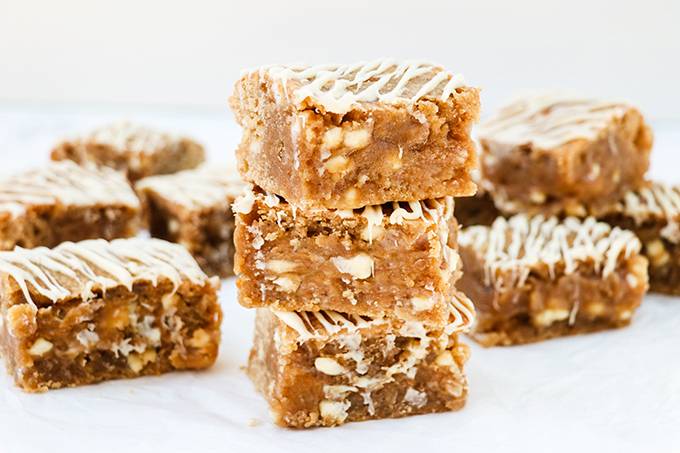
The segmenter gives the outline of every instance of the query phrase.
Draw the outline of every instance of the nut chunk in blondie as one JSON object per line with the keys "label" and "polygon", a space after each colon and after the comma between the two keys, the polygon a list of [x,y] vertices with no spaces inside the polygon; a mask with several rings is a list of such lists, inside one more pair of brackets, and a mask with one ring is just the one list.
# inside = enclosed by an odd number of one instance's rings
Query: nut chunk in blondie
{"label": "nut chunk in blondie", "polygon": [[72,162],[55,162],[40,168],[13,175],[0,180],[0,250],[11,250],[16,246],[31,248],[39,246],[53,247],[64,241],[77,241],[96,238],[111,239],[134,236],[140,227],[140,203],[124,176],[112,170],[80,167]]}
{"label": "nut chunk in blondie", "polygon": [[473,330],[473,338],[485,346],[521,344],[562,336],[589,332],[628,325],[634,312],[640,304],[648,287],[647,260],[640,254],[641,244],[632,232],[609,226],[590,217],[582,221],[570,217],[561,222],[555,218],[533,217],[518,215],[508,219],[498,218],[491,227],[476,226],[463,229],[458,237],[464,272],[458,287],[474,301],[479,320]]}
{"label": "nut chunk in blondie", "polygon": [[192,254],[207,274],[223,277],[233,275],[234,241],[234,217],[230,206],[241,192],[247,187],[240,179],[235,169],[206,167],[201,167],[194,170],[188,170],[169,175],[162,175],[145,178],[136,183],[136,188],[143,201],[151,235],[163,239],[184,245]]}
{"label": "nut chunk in blondie", "polygon": [[[467,394],[467,381],[462,368],[469,355],[469,348],[459,341],[459,329],[466,327],[428,329],[421,323],[382,318],[370,318],[331,311],[309,312],[280,312],[266,309],[257,309],[255,339],[248,366],[248,374],[269,403],[277,425],[298,428],[339,425],[348,422],[457,410],[464,406]],[[463,295],[460,303],[471,304]]]}
{"label": "nut chunk in blondie", "polygon": [[431,325],[446,324],[449,314],[448,301],[460,268],[456,244],[457,224],[453,217],[453,197],[407,203],[393,203],[352,210],[317,209],[297,210],[278,196],[255,189],[246,193],[235,202],[236,222],[235,242],[236,246],[235,268],[240,303],[246,307],[267,307],[284,311],[308,311],[331,310],[375,317],[392,316],[409,320],[424,321]]}
{"label": "nut chunk in blondie", "polygon": [[472,195],[476,190],[469,173],[476,164],[475,148],[470,137],[470,129],[478,118],[479,94],[477,89],[466,86],[462,77],[438,66],[421,62],[380,60],[348,65],[302,66],[268,66],[245,74],[237,83],[230,103],[238,121],[244,129],[243,139],[237,151],[240,170],[245,179],[282,196],[295,206],[337,208],[354,208],[394,201],[407,201],[452,196]]}
{"label": "nut chunk in blondie", "polygon": [[197,167],[206,159],[203,146],[189,138],[174,136],[170,134],[127,122],[118,122],[95,130],[87,135],[63,141],[52,150],[51,156],[53,160],[72,160],[80,164],[89,163],[110,167],[125,172],[130,181],[136,181],[144,177],[160,174],[166,174]]}
{"label": "nut chunk in blondie", "polygon": [[481,124],[478,133],[482,148],[481,167],[483,176],[497,207],[506,213],[540,213],[544,215],[564,214],[583,217],[589,214],[597,216],[603,209],[621,199],[625,193],[643,185],[645,173],[649,165],[649,156],[652,144],[652,133],[638,110],[627,104],[577,98],[560,95],[537,95],[521,99],[500,110],[497,114]]}
{"label": "nut chunk in blondie", "polygon": [[219,345],[221,313],[216,296],[218,281],[209,279],[183,247],[156,239],[120,239],[112,241],[93,240],[76,243],[66,242],[55,248],[18,249],[0,254],[0,351],[17,385],[30,392],[88,384],[106,380],[158,374],[178,369],[196,369],[208,367],[215,361]]}
{"label": "nut chunk in blondie", "polygon": [[641,239],[643,246],[642,252],[649,260],[650,291],[675,295],[680,295],[680,186],[671,186],[662,183],[652,182],[648,186],[628,193],[621,202],[617,204],[615,210],[601,219],[606,222],[632,231]]}

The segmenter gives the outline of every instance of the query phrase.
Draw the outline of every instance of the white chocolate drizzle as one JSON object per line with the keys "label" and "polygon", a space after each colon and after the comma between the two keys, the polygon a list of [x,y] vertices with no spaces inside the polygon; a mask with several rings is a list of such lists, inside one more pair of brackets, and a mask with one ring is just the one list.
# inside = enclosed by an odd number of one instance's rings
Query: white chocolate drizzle
{"label": "white chocolate drizzle", "polygon": [[76,138],[70,141],[79,144],[87,144],[104,145],[109,147],[114,151],[119,153],[130,152],[141,154],[152,154],[169,147],[178,146],[181,141],[186,139],[140,125],[135,124],[128,121],[120,121],[112,124],[101,127],[84,136]]}
{"label": "white chocolate drizzle", "polygon": [[299,342],[304,342],[314,339],[326,339],[341,332],[346,333],[350,333],[360,329],[382,324],[389,322],[384,318],[378,318],[372,319],[353,314],[347,314],[329,310],[314,312],[292,312],[275,310],[271,309],[272,313],[285,324],[297,333]]}
{"label": "white chocolate drizzle", "polygon": [[670,186],[666,184],[657,182],[652,182],[649,186],[635,191],[628,192],[624,197],[619,207],[621,213],[631,218],[639,225],[647,221],[654,220],[658,220],[665,221],[666,225],[661,233],[664,238],[675,243],[680,243],[680,186]]}
{"label": "white chocolate drizzle", "polygon": [[374,236],[374,231],[378,228],[382,227],[384,217],[383,212],[380,206],[365,206],[361,214],[367,221],[366,234],[369,243],[372,243]]}
{"label": "white chocolate drizzle", "polygon": [[521,214],[507,219],[498,217],[491,227],[479,226],[464,228],[459,235],[459,244],[464,247],[471,247],[484,262],[485,282],[488,286],[493,283],[497,288],[512,287],[524,284],[530,273],[543,266],[547,267],[550,276],[554,276],[557,267],[562,265],[564,274],[570,274],[576,272],[582,264],[592,263],[596,272],[606,277],[615,271],[620,260],[639,253],[642,245],[632,232],[608,225],[591,217],[581,220],[570,217],[561,222],[557,218],[531,217]]}
{"label": "white chocolate drizzle", "polygon": [[476,311],[473,303],[466,295],[461,292],[458,292],[450,298],[450,307],[451,305],[449,323],[444,331],[448,334],[451,334],[457,332],[466,332],[474,322],[476,318]]}
{"label": "white chocolate drizzle", "polygon": [[232,209],[234,213],[239,214],[247,215],[251,212],[254,206],[256,199],[256,195],[252,184],[247,184],[243,190],[240,196],[237,197],[232,204]]}
{"label": "white chocolate drizzle", "polygon": [[[367,220],[368,236],[370,242],[373,238],[373,231],[384,224],[400,225],[408,221],[422,221],[428,223],[437,223],[450,220],[454,214],[454,197],[443,197],[442,198],[408,202],[392,202],[381,205],[370,205],[356,210],[346,209],[308,209],[304,212],[311,216],[325,212],[330,213],[342,219],[354,219],[363,218]],[[255,206],[256,200],[269,208],[290,209],[292,219],[296,210],[294,205],[290,205],[276,195],[260,192],[256,192],[253,186],[249,184],[235,201],[232,206],[235,212],[241,214],[249,214]]]}
{"label": "white chocolate drizzle", "polygon": [[406,61],[400,62],[390,59],[382,59],[375,61],[344,65],[292,66],[268,66],[257,70],[260,77],[267,76],[277,83],[278,89],[275,95],[286,97],[301,108],[308,101],[328,112],[344,114],[363,103],[381,102],[382,103],[411,105],[424,98],[430,98],[445,101],[459,88],[465,86],[463,75],[451,73],[439,66],[419,61]]}
{"label": "white chocolate drizzle", "polygon": [[173,174],[148,177],[141,180],[136,184],[136,190],[144,192],[154,192],[160,196],[174,203],[193,209],[232,203],[237,196],[242,193],[246,185],[234,169],[204,166],[197,169],[183,171]]}
{"label": "white chocolate drizzle", "polygon": [[42,206],[59,204],[69,206],[108,205],[122,205],[135,209],[139,209],[139,201],[123,175],[107,168],[81,167],[70,161],[52,162],[41,168],[14,175],[0,180],[0,213],[7,212],[16,217],[24,214],[28,206]]}
{"label": "white chocolate drizzle", "polygon": [[155,287],[162,278],[168,280],[177,288],[185,279],[198,284],[203,284],[209,280],[189,253],[184,247],[157,239],[132,238],[134,239],[118,239],[110,242],[103,240],[90,240],[77,243],[65,242],[53,249],[44,248],[26,249],[19,247],[10,252],[0,252],[0,273],[6,274],[17,283],[28,303],[35,303],[31,295],[38,295],[47,299],[53,303],[72,298],[81,298],[87,300],[93,297],[95,290],[105,291],[121,286],[132,291],[133,284],[143,281],[150,281]]}
{"label": "white chocolate drizzle", "polygon": [[[391,322],[389,318],[373,318],[329,310],[300,312],[281,311],[271,309],[272,313],[285,324],[296,332],[299,342],[303,343],[310,340],[326,340],[333,336],[355,332],[359,330]],[[475,320],[475,311],[473,303],[462,293],[456,293],[450,299],[450,318],[449,323],[445,328],[446,333],[450,334],[467,330]],[[402,323],[399,334],[403,336],[421,337],[427,335],[427,328],[418,322],[418,329],[413,329],[409,323]]]}
{"label": "white chocolate drizzle", "polygon": [[632,107],[620,102],[610,102],[572,97],[562,94],[543,94],[522,98],[504,107],[495,115],[480,124],[477,134],[482,142],[492,142],[513,145],[530,144],[540,149],[549,150],[578,139],[594,140],[607,130],[614,119],[623,117]]}

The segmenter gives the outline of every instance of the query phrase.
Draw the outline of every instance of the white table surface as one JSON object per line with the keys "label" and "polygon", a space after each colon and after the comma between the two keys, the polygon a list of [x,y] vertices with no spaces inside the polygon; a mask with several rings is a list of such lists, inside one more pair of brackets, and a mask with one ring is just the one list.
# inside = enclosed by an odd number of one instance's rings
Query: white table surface
{"label": "white table surface", "polygon": [[[472,355],[467,370],[471,390],[466,408],[460,412],[349,424],[339,428],[295,431],[276,428],[270,421],[267,406],[242,371],[251,342],[253,314],[236,303],[234,279],[225,281],[219,298],[224,309],[223,338],[218,362],[210,371],[176,373],[158,377],[113,382],[34,395],[17,390],[7,375],[0,374],[0,453],[31,452],[176,452],[288,451],[303,452],[402,451],[491,452],[588,452],[592,451],[643,452],[680,451],[680,299],[648,295],[629,328],[519,347],[484,349],[472,344]],[[118,109],[79,111],[67,108],[33,108],[0,107],[0,174],[45,163],[50,146],[65,134],[81,131],[115,119],[126,118],[191,134],[207,145],[211,161],[229,162],[240,134],[229,113],[142,113]],[[654,122],[657,137],[651,175],[670,182],[680,182],[680,123]]]}

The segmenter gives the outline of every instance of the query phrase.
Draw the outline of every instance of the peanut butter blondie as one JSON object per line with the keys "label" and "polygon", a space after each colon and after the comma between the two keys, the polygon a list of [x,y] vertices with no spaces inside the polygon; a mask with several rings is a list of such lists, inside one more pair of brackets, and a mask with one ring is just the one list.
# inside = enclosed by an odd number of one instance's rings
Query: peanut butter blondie
{"label": "peanut butter blondie", "polygon": [[245,73],[237,83],[230,104],[238,122],[244,129],[243,139],[237,151],[240,170],[245,179],[283,197],[295,206],[350,209],[396,201],[409,201],[452,196],[472,195],[476,189],[469,172],[476,164],[476,151],[469,132],[479,115],[479,89],[466,86],[462,77],[438,66],[421,62],[380,60],[372,62],[346,65],[304,66],[271,66]]}
{"label": "peanut butter blondie", "polygon": [[[268,399],[276,424],[296,428],[339,425],[348,422],[457,410],[464,406],[467,394],[467,382],[462,368],[469,356],[469,348],[459,341],[458,332],[467,326],[459,323],[444,328],[430,329],[421,323],[397,320],[393,318],[371,318],[330,311],[308,312],[280,312],[264,308],[257,311],[254,345],[250,355],[248,373],[258,389]],[[471,303],[460,293],[457,305],[468,305],[472,311]]]}
{"label": "peanut butter blondie", "polygon": [[53,160],[71,160],[81,164],[88,163],[110,167],[125,172],[129,180],[133,182],[145,177],[160,174],[167,174],[196,167],[205,161],[205,153],[202,145],[187,137],[177,137],[170,134],[127,122],[118,122],[98,129],[85,136],[63,141],[52,150],[51,156]]}
{"label": "peanut butter blondie", "polygon": [[16,246],[27,248],[42,246],[52,247],[62,242],[99,238],[110,239],[134,236],[140,227],[140,202],[124,177],[113,170],[81,167],[71,162],[55,162],[40,168],[13,175],[0,180],[0,250],[11,250]]}
{"label": "peanut butter blondie", "polygon": [[646,187],[628,193],[615,207],[612,212],[604,216],[602,220],[613,225],[632,230],[640,239],[643,245],[642,251],[649,261],[650,291],[674,295],[680,295],[680,187],[651,181]]}
{"label": "peanut butter blondie", "polygon": [[331,310],[364,316],[381,317],[389,316],[441,325],[446,324],[449,316],[449,298],[459,274],[459,257],[456,248],[457,224],[453,215],[453,197],[407,203],[392,203],[353,210],[318,209],[298,210],[280,197],[254,188],[236,200],[235,266],[240,303],[247,308],[266,307],[284,311],[308,311]]}
{"label": "peanut butter blondie", "polygon": [[38,248],[30,250],[19,248],[11,252],[0,252],[0,351],[17,385],[30,392],[94,383],[105,380],[159,374],[177,369],[196,369],[208,367],[215,361],[219,345],[221,314],[216,295],[218,280],[209,279],[183,247],[156,239],[119,239],[111,242],[96,240],[62,244],[54,249]]}
{"label": "peanut butter blondie", "polygon": [[143,201],[151,235],[163,239],[181,244],[189,250],[207,274],[223,277],[233,275],[234,241],[234,217],[230,206],[237,196],[246,188],[246,184],[241,181],[235,169],[223,168],[214,168],[206,166],[169,175],[154,176],[142,179],[135,186]]}
{"label": "peanut butter blondie", "polygon": [[460,234],[459,241],[464,271],[458,287],[474,301],[479,320],[473,328],[473,338],[484,346],[523,344],[566,335],[572,335],[628,325],[634,312],[640,304],[648,286],[647,261],[640,253],[641,243],[632,232],[610,226],[591,217],[582,221],[572,217],[561,221],[556,218],[531,217],[521,214],[507,219],[500,217],[490,226],[475,226],[463,229]]}
{"label": "peanut butter blondie", "polygon": [[478,132],[482,147],[481,170],[496,206],[506,214],[521,213],[550,215],[597,216],[605,209],[622,198],[626,192],[642,187],[649,164],[649,156],[652,144],[652,132],[637,109],[624,103],[599,101],[559,95],[540,95],[521,99],[500,110],[497,114],[481,124]]}

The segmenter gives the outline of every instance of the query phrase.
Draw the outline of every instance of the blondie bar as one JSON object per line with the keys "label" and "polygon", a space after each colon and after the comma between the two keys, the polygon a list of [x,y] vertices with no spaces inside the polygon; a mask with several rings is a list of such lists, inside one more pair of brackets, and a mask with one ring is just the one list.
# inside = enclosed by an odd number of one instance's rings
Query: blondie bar
{"label": "blondie bar", "polygon": [[640,254],[641,244],[632,232],[607,225],[591,217],[582,221],[571,217],[559,222],[556,218],[530,217],[521,214],[508,219],[498,218],[491,227],[475,226],[461,230],[459,241],[464,271],[458,287],[473,300],[478,314],[478,321],[473,330],[473,338],[485,346],[522,344],[565,335],[571,335],[627,325],[648,288],[647,260]]}
{"label": "blondie bar", "polygon": [[196,369],[209,367],[215,360],[219,346],[221,313],[216,296],[217,280],[209,279],[183,247],[156,239],[119,239],[111,242],[96,240],[62,244],[54,249],[38,248],[30,250],[18,248],[12,252],[0,252],[0,351],[18,386],[30,392],[94,383],[105,380],[158,374],[177,369]]}
{"label": "blondie bar", "polygon": [[524,98],[507,106],[479,127],[479,137],[482,147],[481,168],[486,182],[497,207],[507,214],[523,212],[528,214],[559,215],[563,214],[583,217],[600,214],[602,210],[621,199],[626,192],[642,186],[649,163],[649,155],[652,144],[652,133],[638,110],[627,104],[584,99],[559,95],[544,95]]}
{"label": "blondie bar", "polygon": [[194,168],[203,163],[205,156],[203,146],[186,137],[178,137],[162,132],[127,122],[119,122],[98,129],[82,137],[63,141],[52,150],[51,156],[53,160],[72,160],[80,164],[89,163],[111,167],[124,172],[132,182],[148,176],[173,173],[182,170]]}
{"label": "blondie bar", "polygon": [[181,244],[189,250],[207,274],[223,277],[233,275],[234,241],[234,217],[230,206],[235,199],[247,187],[239,178],[236,169],[200,167],[199,169],[183,171],[172,175],[153,176],[140,180],[135,186],[143,201],[151,235],[163,239]]}
{"label": "blondie bar", "polygon": [[56,162],[41,168],[13,175],[0,180],[0,250],[10,250],[17,246],[28,248],[40,246],[52,247],[62,242],[99,238],[111,239],[136,235],[140,225],[140,203],[125,178],[113,170],[80,167],[72,162]]}
{"label": "blondie bar", "polygon": [[[467,394],[467,382],[462,368],[469,355],[469,348],[459,341],[458,332],[466,327],[428,329],[421,323],[382,318],[370,318],[331,311],[293,313],[257,309],[256,331],[248,367],[248,373],[258,389],[268,399],[276,424],[297,428],[340,425],[346,422],[456,410],[464,406]],[[458,304],[472,305],[463,295],[457,295],[460,299]]]}
{"label": "blondie bar", "polygon": [[409,320],[425,321],[432,325],[446,324],[449,314],[448,300],[459,275],[459,257],[456,248],[457,224],[453,215],[453,197],[407,203],[392,203],[353,210],[318,209],[298,210],[279,197],[256,188],[245,193],[235,202],[236,222],[235,242],[236,246],[235,268],[240,302],[244,307],[267,307],[284,311],[310,311],[329,310],[375,317],[393,316]]}
{"label": "blondie bar", "polygon": [[662,183],[652,182],[648,186],[628,193],[612,212],[604,216],[602,220],[613,225],[632,230],[640,239],[643,245],[642,251],[649,261],[649,269],[650,291],[675,295],[680,295],[680,187],[667,185]]}
{"label": "blondie bar", "polygon": [[303,66],[271,66],[245,73],[237,83],[230,103],[237,120],[244,128],[243,139],[237,151],[240,170],[245,179],[281,196],[296,206],[351,209],[393,201],[411,201],[448,196],[472,195],[476,189],[468,174],[476,164],[475,148],[469,131],[478,118],[479,94],[477,89],[466,86],[461,75],[451,73],[438,66],[421,62],[381,60],[349,65]]}

